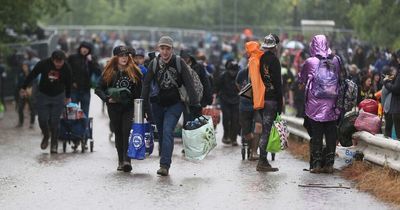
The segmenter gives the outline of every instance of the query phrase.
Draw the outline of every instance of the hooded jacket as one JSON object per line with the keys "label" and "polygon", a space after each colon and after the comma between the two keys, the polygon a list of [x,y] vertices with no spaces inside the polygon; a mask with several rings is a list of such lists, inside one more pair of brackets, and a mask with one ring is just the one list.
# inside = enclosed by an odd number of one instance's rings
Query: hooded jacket
{"label": "hooded jacket", "polygon": [[260,46],[259,42],[251,41],[246,43],[245,48],[246,46],[246,51],[249,56],[248,65],[249,73],[249,77],[252,85],[253,95],[253,106],[254,110],[264,109],[264,103],[265,93],[266,89],[261,76],[260,73],[260,59],[263,54],[263,50],[260,50]]}
{"label": "hooded jacket", "polygon": [[80,50],[83,46],[84,47],[90,50],[89,51],[88,55],[91,54],[92,48],[91,44],[87,42],[82,42],[78,48],[78,52],[77,53],[70,56],[69,55],[68,62],[71,66],[72,72],[72,83],[76,83],[77,87],[78,90],[82,90],[89,91],[90,89],[91,82],[90,80],[93,73],[98,77],[101,73],[100,67],[93,56],[91,61],[88,61],[87,57],[80,54]]}
{"label": "hooded jacket", "polygon": [[[326,58],[331,54],[326,37],[323,35],[315,35],[310,44],[310,53],[311,57],[306,60],[301,71],[299,73],[299,82],[305,85],[305,93],[306,97],[305,106],[305,114],[311,119],[315,121],[321,122],[334,121],[339,118],[339,114],[336,110],[336,99],[324,99],[318,98],[313,95],[310,90],[313,89],[314,84],[312,82],[317,73],[320,60],[317,56],[320,56]],[[332,61],[338,74],[340,70],[340,64],[336,55]]]}
{"label": "hooded jacket", "polygon": [[204,107],[208,105],[211,105],[212,103],[213,98],[212,97],[212,88],[208,77],[205,69],[203,65],[199,64],[194,57],[189,55],[189,57],[191,61],[191,66],[190,66],[197,74],[203,86],[203,94],[202,98],[200,102],[201,106]]}

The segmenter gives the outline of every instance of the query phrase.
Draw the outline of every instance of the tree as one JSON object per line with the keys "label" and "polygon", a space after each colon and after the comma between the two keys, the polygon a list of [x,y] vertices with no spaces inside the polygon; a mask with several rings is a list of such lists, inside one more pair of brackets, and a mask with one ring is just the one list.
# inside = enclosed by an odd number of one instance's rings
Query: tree
{"label": "tree", "polygon": [[[34,31],[37,27],[37,22],[42,16],[47,15],[54,16],[59,10],[64,9],[68,9],[67,0],[4,0],[1,2],[0,17],[0,43],[5,43],[13,41],[18,40],[18,34],[25,34],[30,32],[28,31]],[[13,31],[15,35],[11,35]]]}
{"label": "tree", "polygon": [[400,12],[400,2],[397,0],[367,0],[369,1],[358,2],[353,5],[348,16],[354,28],[361,39],[368,41],[378,46],[385,47],[391,47],[395,49],[400,49],[400,37],[398,36],[400,33],[400,28],[398,27],[400,24],[400,20],[399,16]]}

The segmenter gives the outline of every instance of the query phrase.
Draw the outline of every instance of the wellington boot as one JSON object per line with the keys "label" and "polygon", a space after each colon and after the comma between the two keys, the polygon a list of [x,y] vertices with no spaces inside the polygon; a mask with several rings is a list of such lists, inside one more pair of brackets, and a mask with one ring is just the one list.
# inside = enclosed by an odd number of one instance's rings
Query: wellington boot
{"label": "wellington boot", "polygon": [[260,134],[254,134],[254,138],[250,141],[251,143],[251,151],[249,160],[254,161],[259,159],[259,156],[257,152],[258,151],[260,136]]}

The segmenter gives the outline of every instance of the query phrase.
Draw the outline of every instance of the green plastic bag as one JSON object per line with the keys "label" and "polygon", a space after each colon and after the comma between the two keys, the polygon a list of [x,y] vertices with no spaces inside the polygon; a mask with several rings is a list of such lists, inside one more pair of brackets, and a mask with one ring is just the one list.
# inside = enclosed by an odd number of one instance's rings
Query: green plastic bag
{"label": "green plastic bag", "polygon": [[[266,150],[267,152],[276,153],[281,151],[281,143],[280,136],[278,130],[274,124],[276,123],[273,123],[270,133]],[[280,120],[280,116],[278,114],[275,120],[275,121],[279,121]]]}
{"label": "green plastic bag", "polygon": [[3,104],[3,103],[0,102],[0,118],[1,120],[4,116],[5,108]]}
{"label": "green plastic bag", "polygon": [[132,100],[131,97],[131,91],[127,88],[123,87],[125,88],[108,88],[107,90],[107,94],[115,101],[119,103],[126,104],[127,104]]}

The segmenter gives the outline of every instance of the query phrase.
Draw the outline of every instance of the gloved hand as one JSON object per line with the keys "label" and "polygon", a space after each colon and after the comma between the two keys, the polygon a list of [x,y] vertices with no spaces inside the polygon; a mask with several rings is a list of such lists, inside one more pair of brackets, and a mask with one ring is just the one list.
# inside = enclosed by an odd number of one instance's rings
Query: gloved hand
{"label": "gloved hand", "polygon": [[190,112],[194,118],[200,117],[202,114],[202,107],[199,105],[195,105],[197,106],[190,106],[189,109]]}

